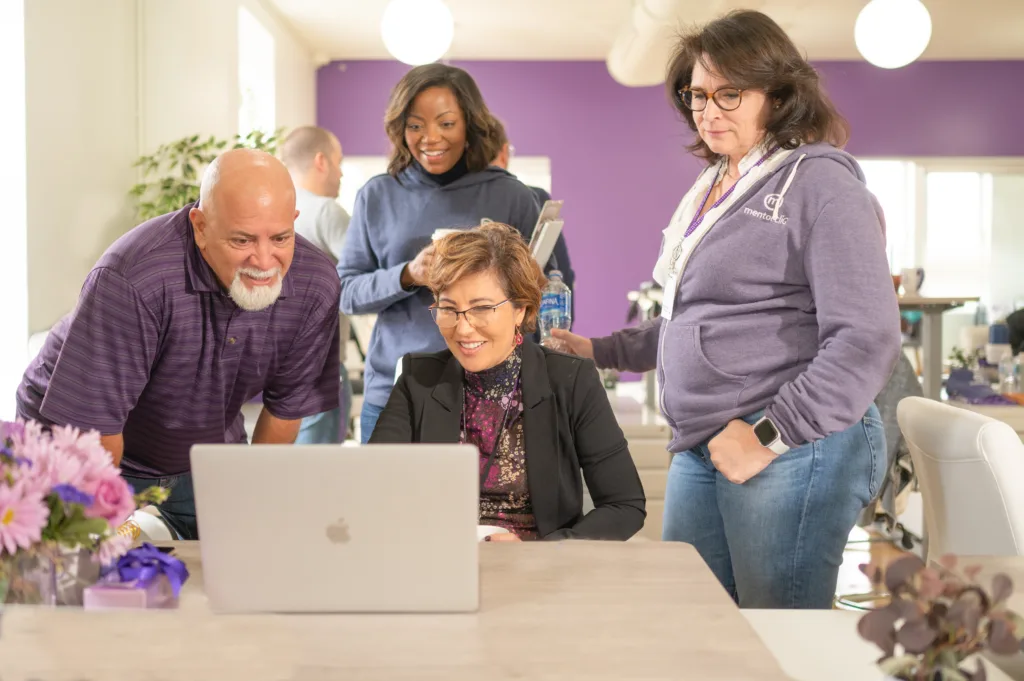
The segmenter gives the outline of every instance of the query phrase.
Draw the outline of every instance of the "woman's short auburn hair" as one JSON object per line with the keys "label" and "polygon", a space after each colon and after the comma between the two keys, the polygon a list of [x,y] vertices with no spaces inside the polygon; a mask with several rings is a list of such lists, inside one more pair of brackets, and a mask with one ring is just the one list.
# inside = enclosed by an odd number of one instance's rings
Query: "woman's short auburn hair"
{"label": "woman's short auburn hair", "polygon": [[536,328],[536,321],[540,306],[542,290],[547,285],[547,280],[518,230],[503,223],[489,222],[471,230],[451,234],[436,241],[433,263],[428,279],[428,286],[437,301],[445,290],[463,277],[486,271],[494,271],[506,296],[517,307],[526,311],[522,325],[522,331],[531,332]]}
{"label": "woman's short auburn hair", "polygon": [[468,72],[460,68],[440,63],[432,63],[412,68],[392,89],[385,114],[385,130],[392,146],[389,158],[388,173],[395,177],[413,163],[413,156],[405,141],[406,120],[414,99],[425,90],[435,87],[445,87],[453,93],[461,109],[465,122],[467,147],[465,153],[468,170],[473,173],[486,169],[502,149],[496,137],[495,119],[489,110],[476,82]]}
{"label": "woman's short auburn hair", "polygon": [[[839,113],[821,87],[818,73],[800,53],[785,31],[771,18],[759,11],[737,10],[683,35],[668,65],[666,84],[668,97],[693,131],[697,129],[692,113],[683,102],[678,91],[691,84],[694,66],[698,63],[706,70],[715,72],[738,89],[760,89],[774,102],[765,125],[766,138],[783,149],[793,149],[803,143],[827,142],[837,147],[843,147],[849,139],[849,124]],[[718,158],[698,134],[688,150],[710,163]]]}

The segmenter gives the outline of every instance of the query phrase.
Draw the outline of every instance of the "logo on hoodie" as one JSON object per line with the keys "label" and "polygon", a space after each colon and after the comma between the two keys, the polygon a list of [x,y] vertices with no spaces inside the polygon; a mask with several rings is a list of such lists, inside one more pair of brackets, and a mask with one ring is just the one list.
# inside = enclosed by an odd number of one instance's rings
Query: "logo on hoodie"
{"label": "logo on hoodie", "polygon": [[782,206],[784,199],[782,194],[768,194],[764,200],[764,205],[766,209],[773,211]]}
{"label": "logo on hoodie", "polygon": [[780,213],[780,209],[784,201],[784,197],[780,194],[770,194],[764,197],[763,203],[767,212],[754,209],[748,206],[743,207],[743,213],[761,220],[775,224],[784,225],[788,223],[788,218]]}

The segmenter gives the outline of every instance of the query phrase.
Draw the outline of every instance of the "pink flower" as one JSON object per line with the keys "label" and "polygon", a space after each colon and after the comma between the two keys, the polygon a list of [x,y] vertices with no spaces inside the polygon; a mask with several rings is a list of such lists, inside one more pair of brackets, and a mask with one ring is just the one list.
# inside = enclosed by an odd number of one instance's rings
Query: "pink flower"
{"label": "pink flower", "polygon": [[93,494],[94,500],[93,504],[85,510],[85,516],[92,518],[104,518],[115,528],[125,521],[136,509],[132,490],[126,481],[115,471],[113,475],[106,476],[99,482]]}
{"label": "pink flower", "polygon": [[115,533],[103,539],[99,545],[97,551],[94,555],[94,559],[104,566],[110,565],[128,552],[132,547],[134,540],[130,537]]}
{"label": "pink flower", "polygon": [[14,486],[0,485],[0,553],[6,552],[13,555],[19,549],[27,549],[40,541],[42,528],[44,527],[49,515],[49,509],[43,502],[43,494],[37,490],[27,490],[23,482],[18,482]]}

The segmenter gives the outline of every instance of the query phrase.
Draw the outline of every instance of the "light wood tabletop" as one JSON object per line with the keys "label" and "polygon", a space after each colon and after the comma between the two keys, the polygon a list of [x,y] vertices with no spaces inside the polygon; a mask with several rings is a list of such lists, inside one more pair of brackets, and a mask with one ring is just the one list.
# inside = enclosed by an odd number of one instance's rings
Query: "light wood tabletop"
{"label": "light wood tabletop", "polygon": [[[491,679],[569,680],[678,679],[774,681],[788,678],[691,545],[676,543],[646,542],[566,542],[481,545],[481,612],[453,615],[213,615],[207,604],[197,543],[175,543],[176,553],[192,571],[178,610],[94,612],[65,608],[10,607],[4,612],[0,637],[0,677],[3,681],[100,679],[110,681],[147,679],[288,680],[437,679],[447,681]],[[416,570],[415,557],[410,555],[409,572]],[[260,569],[257,551],[251,569]]]}

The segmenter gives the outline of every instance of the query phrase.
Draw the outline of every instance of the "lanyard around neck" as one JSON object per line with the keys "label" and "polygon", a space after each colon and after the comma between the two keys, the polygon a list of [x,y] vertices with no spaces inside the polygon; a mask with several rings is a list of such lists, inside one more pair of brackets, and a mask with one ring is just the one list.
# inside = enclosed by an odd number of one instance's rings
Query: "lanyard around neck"
{"label": "lanyard around neck", "polygon": [[728,199],[737,187],[750,172],[759,167],[773,155],[780,147],[775,146],[770,149],[752,166],[746,170],[726,192],[705,212],[704,208],[717,182],[712,182],[705,193],[704,197],[694,214],[690,224],[674,248],[671,257],[670,271],[675,273],[675,268],[682,253],[684,240],[690,236],[702,223],[707,214],[719,206]]}

